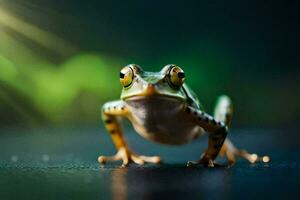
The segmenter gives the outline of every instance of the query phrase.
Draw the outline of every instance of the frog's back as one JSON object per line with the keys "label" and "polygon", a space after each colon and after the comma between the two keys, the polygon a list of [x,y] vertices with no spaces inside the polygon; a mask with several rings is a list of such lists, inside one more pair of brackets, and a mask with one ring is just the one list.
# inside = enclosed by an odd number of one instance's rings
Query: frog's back
{"label": "frog's back", "polygon": [[196,94],[187,84],[183,84],[182,88],[184,91],[187,97],[187,103],[191,106],[193,107],[201,110],[204,111],[204,109],[198,98]]}

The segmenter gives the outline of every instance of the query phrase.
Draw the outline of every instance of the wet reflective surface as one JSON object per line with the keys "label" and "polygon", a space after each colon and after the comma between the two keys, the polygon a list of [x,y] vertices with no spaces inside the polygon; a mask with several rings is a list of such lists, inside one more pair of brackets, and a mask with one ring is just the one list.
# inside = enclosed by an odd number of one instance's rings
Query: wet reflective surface
{"label": "wet reflective surface", "polygon": [[137,152],[150,155],[159,154],[166,162],[160,166],[150,165],[141,166],[133,165],[128,168],[120,168],[119,163],[101,166],[95,161],[100,152],[107,155],[113,154],[114,150],[109,137],[102,129],[94,128],[52,128],[27,131],[17,130],[8,130],[1,136],[0,147],[0,191],[1,199],[114,199],[118,200],[129,199],[161,199],[165,198],[182,199],[186,198],[193,199],[228,199],[233,198],[237,199],[246,198],[264,199],[271,198],[280,199],[290,197],[296,197],[300,194],[299,190],[300,166],[300,156],[299,136],[292,132],[272,131],[238,130],[231,131],[231,139],[237,144],[262,155],[269,154],[272,161],[268,164],[259,164],[251,165],[244,161],[240,161],[232,168],[221,167],[210,169],[201,167],[193,168],[186,168],[185,164],[187,160],[197,159],[205,147],[207,140],[203,138],[188,145],[176,147],[164,146],[146,141],[133,133],[129,133],[127,137],[131,147]]}

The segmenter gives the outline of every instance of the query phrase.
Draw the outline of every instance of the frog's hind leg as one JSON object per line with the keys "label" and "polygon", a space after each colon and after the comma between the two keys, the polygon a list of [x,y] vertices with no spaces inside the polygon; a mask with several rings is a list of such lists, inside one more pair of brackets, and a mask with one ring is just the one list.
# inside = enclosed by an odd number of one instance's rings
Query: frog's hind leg
{"label": "frog's hind leg", "polygon": [[[245,150],[241,150],[235,147],[231,141],[227,138],[226,138],[222,147],[220,151],[219,155],[227,157],[229,165],[233,165],[238,157],[239,157],[243,158],[247,160],[251,163],[254,163],[259,161],[268,162],[270,160],[268,156],[265,156],[261,157],[256,154],[251,154],[249,153]],[[223,95],[218,98],[215,109],[214,114],[215,119],[223,122],[228,126],[229,126],[232,118],[233,112],[233,108],[232,103],[229,97],[225,95]]]}
{"label": "frog's hind leg", "polygon": [[253,153],[252,154],[245,150],[242,150],[235,147],[232,142],[228,139],[227,138],[224,142],[224,143],[219,154],[219,155],[224,156],[226,156],[228,160],[228,164],[231,165],[233,165],[236,161],[237,158],[240,157],[245,159],[251,163],[259,162],[261,161],[266,163],[270,161],[270,160],[269,156],[258,156],[257,154]]}

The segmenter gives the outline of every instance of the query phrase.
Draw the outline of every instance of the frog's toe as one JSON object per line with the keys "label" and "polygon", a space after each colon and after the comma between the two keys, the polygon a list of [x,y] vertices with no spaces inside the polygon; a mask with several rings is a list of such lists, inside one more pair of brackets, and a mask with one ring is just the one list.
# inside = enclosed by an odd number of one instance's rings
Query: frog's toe
{"label": "frog's toe", "polygon": [[98,158],[98,162],[102,164],[106,164],[108,162],[112,162],[120,160],[123,160],[122,167],[126,167],[127,166],[131,163],[135,163],[139,165],[143,165],[147,162],[148,163],[153,163],[157,164],[162,162],[161,161],[160,157],[156,156],[148,156],[138,155],[132,152],[126,148],[120,148],[118,152],[113,156],[99,156]]}
{"label": "frog's toe", "polygon": [[262,162],[266,163],[270,162],[270,157],[265,155],[266,156],[258,156],[257,154],[253,153],[249,153],[249,152],[245,150],[239,149],[228,139],[226,139],[219,154],[219,155],[224,156],[228,159],[228,165],[230,166],[234,165],[234,164],[238,158],[242,158],[246,160],[251,163]]}
{"label": "frog's toe", "polygon": [[231,150],[227,149],[225,153],[226,157],[227,157],[229,166],[231,166],[235,164],[237,158],[242,158],[246,160],[251,163],[255,163],[260,162],[266,163],[270,162],[270,157],[265,155],[266,156],[258,156],[258,155],[254,153],[250,153],[245,150],[241,150],[237,149]]}
{"label": "frog's toe", "polygon": [[214,163],[212,159],[202,159],[204,158],[200,159],[199,161],[188,161],[187,163],[187,167],[192,167],[200,165],[202,165],[206,167],[215,167],[216,163]]}
{"label": "frog's toe", "polygon": [[145,161],[139,156],[135,155],[131,155],[131,158],[133,162],[139,165],[144,165],[145,163]]}
{"label": "frog's toe", "polygon": [[108,162],[113,162],[121,160],[123,160],[123,165],[128,165],[129,161],[127,150],[124,148],[120,148],[116,154],[112,156],[102,156],[102,155],[98,157],[98,162],[101,164],[106,164]]}
{"label": "frog's toe", "polygon": [[140,155],[132,154],[131,156],[131,160],[135,163],[140,165],[144,165],[146,163],[152,163],[157,164],[161,163],[161,161],[160,157],[156,156],[148,156]]}
{"label": "frog's toe", "polygon": [[118,155],[113,155],[115,156],[99,156],[98,158],[98,162],[102,164],[106,164],[107,162],[111,162],[115,161],[120,160],[120,159]]}
{"label": "frog's toe", "polygon": [[199,163],[194,161],[188,161],[187,163],[187,167],[193,167],[199,165]]}
{"label": "frog's toe", "polygon": [[160,157],[158,156],[138,156],[145,161],[145,162],[158,164],[161,163],[162,163],[162,161]]}
{"label": "frog's toe", "polygon": [[253,153],[251,154],[244,150],[238,150],[236,154],[238,154],[236,155],[247,160],[251,163],[262,162],[266,163],[270,162],[270,157],[265,155],[266,156],[258,156],[257,154]]}

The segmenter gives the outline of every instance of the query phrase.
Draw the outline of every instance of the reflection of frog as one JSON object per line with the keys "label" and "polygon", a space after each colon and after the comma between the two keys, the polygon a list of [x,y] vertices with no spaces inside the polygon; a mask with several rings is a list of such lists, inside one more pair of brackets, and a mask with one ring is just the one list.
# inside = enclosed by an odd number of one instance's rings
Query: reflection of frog
{"label": "reflection of frog", "polygon": [[213,162],[219,153],[226,156],[230,165],[235,162],[236,157],[241,157],[246,159],[252,163],[261,160],[265,162],[269,162],[269,157],[265,156],[261,158],[256,155],[237,149],[226,137],[228,130],[228,126],[231,120],[232,114],[232,104],[230,99],[226,96],[219,97],[213,117],[204,112],[196,96],[186,84],[184,84],[185,75],[182,69],[175,65],[167,65],[159,72],[145,72],[138,65],[132,64],[123,68],[120,73],[120,81],[123,87],[121,96],[121,100],[108,102],[103,107],[102,116],[107,129],[111,136],[118,151],[116,155],[109,157],[101,156],[97,159],[101,164],[110,161],[122,160],[124,166],[132,162],[139,164],[144,164],[145,162],[158,163],[162,160],[156,156],[151,157],[138,155],[131,151],[124,140],[118,119],[120,117],[127,117],[131,122],[138,133],[147,139],[162,143],[175,145],[189,142],[205,132],[209,133],[208,149],[204,153],[199,161],[193,162],[188,162],[188,165],[203,164],[203,165],[213,167]]}

